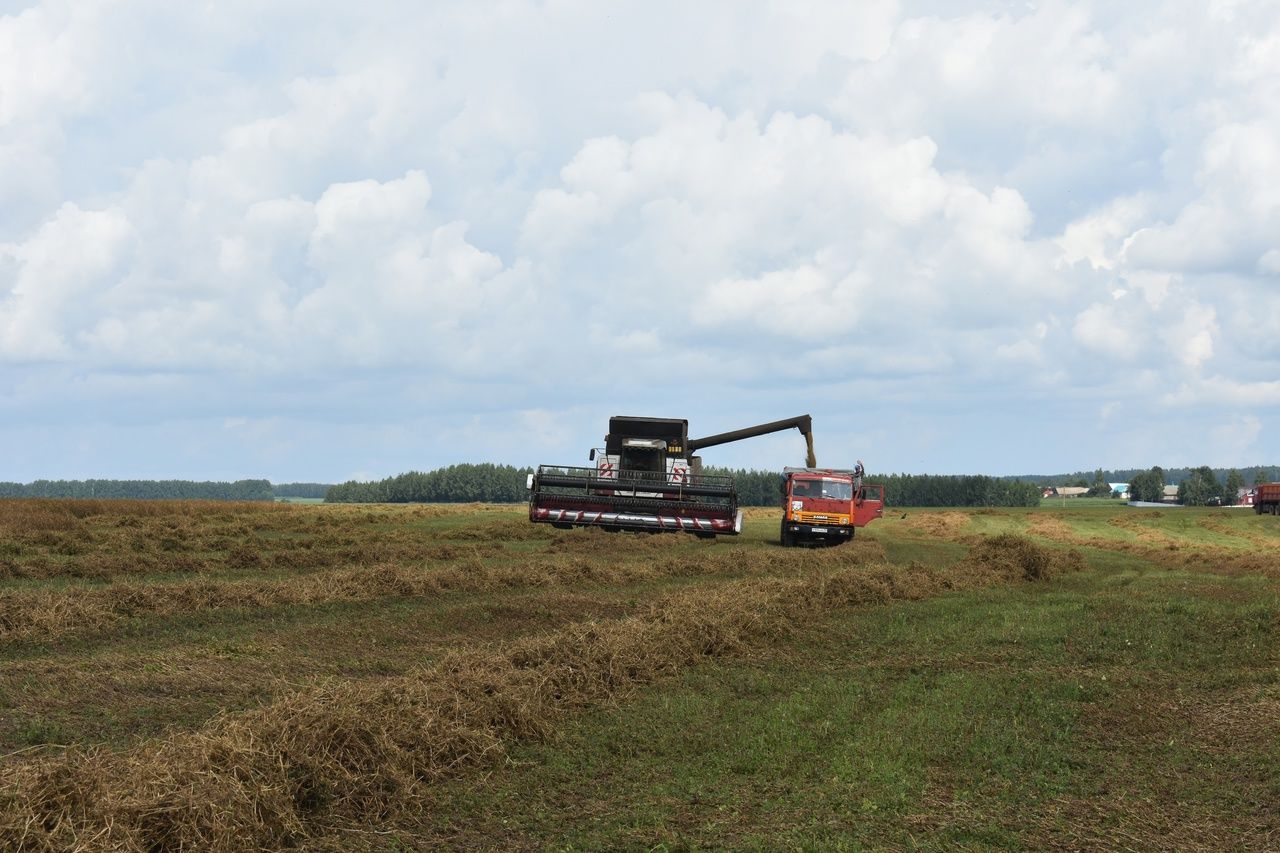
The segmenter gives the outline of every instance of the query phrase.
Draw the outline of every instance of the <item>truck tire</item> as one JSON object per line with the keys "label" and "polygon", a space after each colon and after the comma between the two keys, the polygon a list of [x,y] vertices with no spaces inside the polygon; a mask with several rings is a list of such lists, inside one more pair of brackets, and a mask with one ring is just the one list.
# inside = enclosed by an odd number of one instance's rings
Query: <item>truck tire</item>
{"label": "truck tire", "polygon": [[781,524],[780,529],[780,542],[782,547],[786,548],[793,547],[795,543],[794,534],[787,530],[785,519]]}

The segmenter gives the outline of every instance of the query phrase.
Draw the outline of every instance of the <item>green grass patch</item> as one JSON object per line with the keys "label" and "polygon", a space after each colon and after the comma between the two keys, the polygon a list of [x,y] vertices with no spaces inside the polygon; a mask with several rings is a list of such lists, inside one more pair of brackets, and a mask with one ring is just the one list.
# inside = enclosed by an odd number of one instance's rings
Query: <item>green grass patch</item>
{"label": "green grass patch", "polygon": [[753,662],[699,668],[672,686],[653,689],[616,711],[582,716],[553,744],[518,749],[514,771],[442,789],[435,811],[440,817],[406,830],[405,838],[453,837],[465,846],[564,849],[874,849],[890,847],[1041,849],[1046,846],[1200,846],[1219,838],[1231,846],[1259,842],[1280,823],[1257,808],[1276,794],[1280,767],[1277,721],[1248,714],[1280,705],[1275,673],[1280,657],[1280,602],[1275,585],[1263,580],[1154,572],[1131,560],[1129,566],[1071,576],[1044,587],[1005,588],[845,613],[821,620],[786,647]]}

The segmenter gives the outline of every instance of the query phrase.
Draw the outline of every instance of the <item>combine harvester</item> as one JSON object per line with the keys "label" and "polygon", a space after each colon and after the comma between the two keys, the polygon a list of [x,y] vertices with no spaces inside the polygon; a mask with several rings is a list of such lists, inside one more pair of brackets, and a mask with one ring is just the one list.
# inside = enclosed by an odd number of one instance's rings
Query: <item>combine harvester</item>
{"label": "combine harvester", "polygon": [[528,478],[530,521],[565,528],[576,526],[598,526],[607,530],[686,531],[708,539],[720,534],[735,535],[742,531],[742,517],[732,477],[701,475],[701,458],[693,454],[705,448],[794,428],[806,437],[809,466],[814,466],[811,416],[805,415],[692,440],[688,438],[688,420],[616,416],[611,418],[604,448],[592,450],[589,456],[596,467],[541,466]]}

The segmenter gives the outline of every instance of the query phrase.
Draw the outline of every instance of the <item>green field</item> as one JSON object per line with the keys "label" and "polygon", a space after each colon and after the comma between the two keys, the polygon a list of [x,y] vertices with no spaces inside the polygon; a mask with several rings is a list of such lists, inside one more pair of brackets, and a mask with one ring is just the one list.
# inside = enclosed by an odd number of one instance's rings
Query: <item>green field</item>
{"label": "green field", "polygon": [[1280,842],[1280,527],[1274,518],[1231,509],[1139,510],[1108,501],[1012,510],[894,510],[848,545],[822,551],[778,548],[774,513],[753,509],[743,536],[706,543],[690,537],[554,530],[526,523],[520,507],[262,505],[0,500],[0,847],[7,849],[655,849],[862,849],[866,848],[1275,849]]}

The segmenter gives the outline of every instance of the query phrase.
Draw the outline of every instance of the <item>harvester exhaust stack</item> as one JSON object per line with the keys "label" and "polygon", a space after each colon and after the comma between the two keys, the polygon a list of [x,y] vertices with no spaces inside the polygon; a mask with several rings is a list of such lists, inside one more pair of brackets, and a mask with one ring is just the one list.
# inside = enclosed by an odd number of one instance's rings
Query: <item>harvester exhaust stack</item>
{"label": "harvester exhaust stack", "polygon": [[611,418],[604,448],[590,452],[595,468],[542,466],[529,479],[531,521],[549,523],[557,527],[598,526],[611,530],[688,531],[704,537],[741,532],[742,518],[732,477],[703,475],[695,450],[796,427],[805,435],[809,449],[809,462],[813,462],[810,416],[806,415],[689,441],[687,420],[616,416]]}

